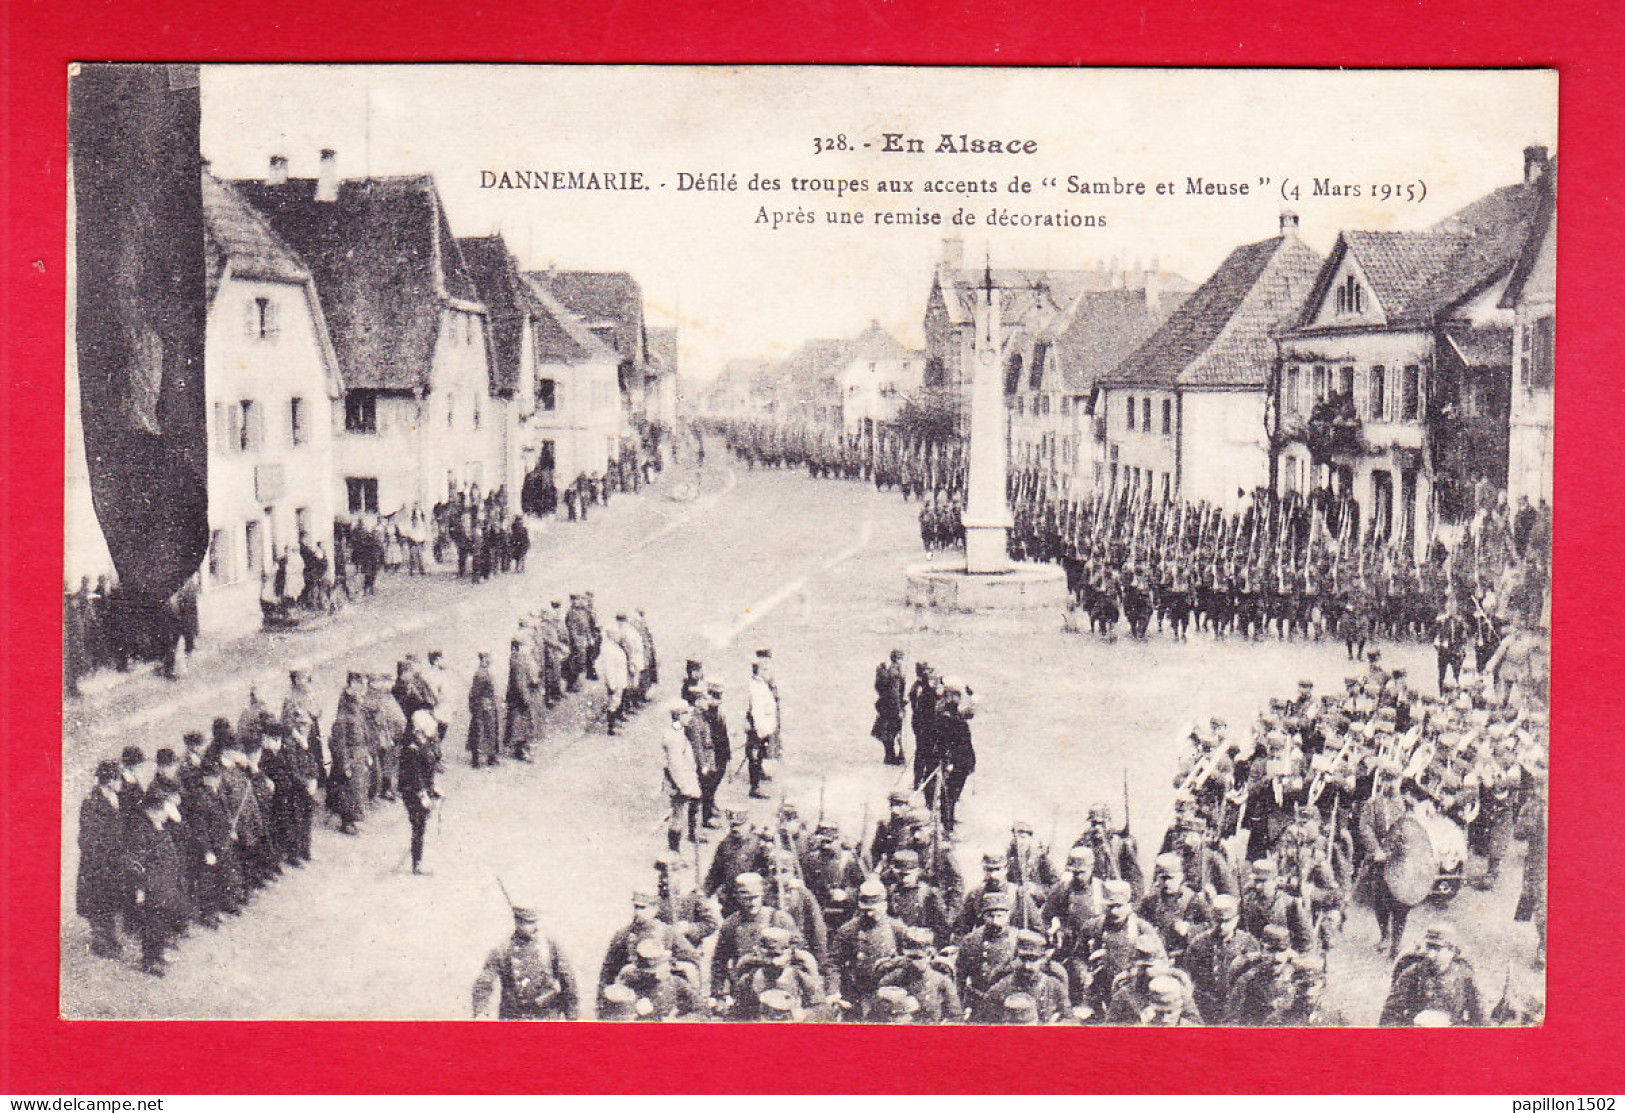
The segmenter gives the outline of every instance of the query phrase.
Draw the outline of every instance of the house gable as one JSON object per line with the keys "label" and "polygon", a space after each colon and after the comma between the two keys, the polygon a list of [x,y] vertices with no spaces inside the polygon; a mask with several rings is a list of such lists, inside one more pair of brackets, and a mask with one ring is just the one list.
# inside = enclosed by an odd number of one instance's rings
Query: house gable
{"label": "house gable", "polygon": [[1317,280],[1313,296],[1317,300],[1304,308],[1311,328],[1383,327],[1387,322],[1387,315],[1379,293],[1356,254],[1348,249],[1346,241],[1341,236],[1332,258],[1328,259],[1323,277]]}

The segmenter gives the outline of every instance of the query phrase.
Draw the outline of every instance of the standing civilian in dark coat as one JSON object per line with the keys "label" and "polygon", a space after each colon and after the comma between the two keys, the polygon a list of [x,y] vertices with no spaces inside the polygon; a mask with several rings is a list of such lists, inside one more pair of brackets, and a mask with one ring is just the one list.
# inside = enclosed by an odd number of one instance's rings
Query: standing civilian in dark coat
{"label": "standing civilian in dark coat", "polygon": [[534,659],[524,640],[516,637],[512,640],[506,694],[506,726],[507,744],[513,757],[522,761],[530,762],[529,750],[538,732],[540,713],[544,698],[534,665]]}
{"label": "standing civilian in dark coat", "polygon": [[467,747],[474,768],[479,768],[483,762],[488,766],[497,764],[501,738],[501,727],[497,698],[491,668],[491,654],[482,651],[478,656],[478,666],[472,679],[468,697],[470,720]]}
{"label": "standing civilian in dark coat", "polygon": [[121,858],[121,820],[118,791],[121,775],[118,763],[104,760],[96,768],[96,784],[80,806],[78,835],[79,861],[76,885],[76,912],[90,922],[92,933],[91,950],[104,957],[117,957],[121,952],[116,923],[123,898],[123,866]]}
{"label": "standing civilian in dark coat", "polygon": [[267,755],[267,772],[275,786],[272,802],[272,824],[276,842],[288,864],[298,867],[311,859],[311,838],[318,788],[322,775],[320,756],[311,741],[312,725],[300,724],[284,739],[273,763]]}
{"label": "standing civilian in dark coat", "polygon": [[189,845],[184,848],[190,857],[190,874],[193,879],[192,895],[204,926],[218,927],[221,914],[238,914],[245,897],[245,887],[234,821],[233,805],[226,791],[220,754],[210,753],[205,757],[199,776],[182,800]]}
{"label": "standing civilian in dark coat", "polygon": [[337,814],[343,834],[358,835],[357,824],[363,816],[362,797],[370,774],[366,723],[361,701],[367,687],[367,674],[360,672],[351,672],[335,713],[329,741],[330,759],[327,782],[327,806]]}
{"label": "standing civilian in dark coat", "polygon": [[165,950],[182,932],[192,912],[192,905],[185,889],[181,853],[175,842],[168,822],[166,797],[162,791],[154,790],[142,797],[139,819],[127,827],[124,860],[130,899],[142,945],[141,971],[161,978],[165,972]]}

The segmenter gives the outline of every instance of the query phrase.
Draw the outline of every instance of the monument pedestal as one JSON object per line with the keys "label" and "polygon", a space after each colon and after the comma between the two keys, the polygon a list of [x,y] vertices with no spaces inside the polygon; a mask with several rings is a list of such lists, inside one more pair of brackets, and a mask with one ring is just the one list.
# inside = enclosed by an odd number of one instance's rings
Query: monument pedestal
{"label": "monument pedestal", "polygon": [[[1014,564],[1005,559],[1003,569],[995,572],[968,572],[965,560],[951,554],[947,558],[910,564],[906,570],[907,600],[912,606],[964,613],[1052,608],[1059,610],[1065,606],[1067,595],[1064,571],[1059,566],[1044,564]],[[1002,536],[999,553],[1004,556]],[[971,534],[967,529],[967,547]]]}
{"label": "monument pedestal", "polygon": [[964,522],[965,544],[965,568],[968,572],[989,574],[1005,572],[1012,566],[1008,556],[1008,524],[987,524]]}

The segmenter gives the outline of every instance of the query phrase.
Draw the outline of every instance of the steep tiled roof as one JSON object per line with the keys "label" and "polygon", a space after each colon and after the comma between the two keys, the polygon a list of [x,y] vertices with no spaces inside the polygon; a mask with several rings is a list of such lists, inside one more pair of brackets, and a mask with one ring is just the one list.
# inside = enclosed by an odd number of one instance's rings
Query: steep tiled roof
{"label": "steep tiled roof", "polygon": [[549,270],[545,272],[531,272],[531,277],[544,284],[552,295],[590,328],[608,324],[612,344],[622,359],[639,363],[643,362],[645,345],[642,290],[636,280],[628,273]]}
{"label": "steep tiled roof", "polygon": [[[1348,250],[1352,251],[1390,323],[1398,324],[1413,317],[1412,309],[1430,282],[1462,247],[1462,236],[1429,230],[1418,232],[1383,232],[1349,231],[1341,234]],[[1303,309],[1306,317],[1316,312],[1320,299],[1314,297]],[[1337,269],[1330,265],[1328,272]]]}
{"label": "steep tiled roof", "polygon": [[1465,367],[1511,367],[1513,358],[1513,329],[1505,327],[1485,327],[1452,330],[1446,338]]}
{"label": "steep tiled roof", "polygon": [[292,283],[308,282],[312,276],[305,264],[271,227],[267,221],[230,186],[205,172],[202,179],[208,295],[212,300],[229,257],[236,273],[245,277]]}
{"label": "steep tiled roof", "polygon": [[1552,172],[1550,168],[1541,178],[1498,188],[1426,230],[1411,232],[1344,231],[1298,320],[1299,330],[1309,330],[1345,253],[1352,253],[1372,286],[1388,327],[1429,326],[1512,270],[1542,228],[1543,217],[1550,214],[1544,203],[1551,190]]}
{"label": "steep tiled roof", "polygon": [[1049,340],[1051,365],[1061,370],[1061,386],[1068,394],[1087,394],[1099,380],[1112,372],[1165,319],[1186,300],[1188,293],[1159,293],[1155,310],[1148,306],[1144,288],[1089,291],[1079,295],[1068,314],[1058,324]]}
{"label": "steep tiled roof", "polygon": [[1275,357],[1275,330],[1294,319],[1321,266],[1320,256],[1295,238],[1277,237],[1235,248],[1215,272],[1146,341],[1105,378],[1110,385],[1263,386]]}
{"label": "steep tiled roof", "polygon": [[533,316],[534,343],[538,362],[544,364],[571,365],[594,361],[619,362],[616,353],[600,340],[565,306],[553,295],[543,273],[527,271],[524,275],[524,292]]}
{"label": "steep tiled roof", "polygon": [[457,243],[468,273],[486,309],[490,343],[490,390],[494,396],[511,396],[518,387],[521,368],[524,322],[531,307],[516,263],[500,233],[488,236],[460,238]]}
{"label": "steep tiled roof", "polygon": [[862,359],[874,360],[889,359],[908,359],[912,353],[877,321],[872,321],[863,332],[851,340],[847,363]]}
{"label": "steep tiled roof", "polygon": [[341,181],[334,202],[316,201],[314,179],[292,179],[281,185],[246,179],[233,185],[306,261],[313,271],[346,388],[431,390],[433,358],[444,305],[452,298],[478,308],[478,295],[450,231],[433,179],[426,175]]}
{"label": "steep tiled roof", "polygon": [[646,345],[649,362],[656,370],[673,374],[678,368],[678,330],[674,327],[648,327],[646,331]]}
{"label": "steep tiled roof", "polygon": [[1539,210],[1530,222],[1529,229],[1500,304],[1504,308],[1513,308],[1519,299],[1525,282],[1532,271],[1547,236],[1554,233],[1555,220],[1557,160],[1553,159],[1541,179],[1542,193]]}

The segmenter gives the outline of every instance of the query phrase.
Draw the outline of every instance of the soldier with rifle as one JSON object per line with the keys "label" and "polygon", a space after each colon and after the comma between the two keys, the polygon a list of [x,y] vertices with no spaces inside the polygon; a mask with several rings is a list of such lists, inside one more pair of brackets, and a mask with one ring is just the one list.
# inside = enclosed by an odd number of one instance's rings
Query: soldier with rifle
{"label": "soldier with rifle", "polygon": [[555,944],[538,933],[538,908],[533,900],[515,903],[498,880],[511,911],[515,927],[509,939],[491,951],[474,984],[472,1001],[474,1019],[489,1018],[493,997],[496,1002],[496,1020],[576,1020],[579,1008],[579,995],[573,971]]}

